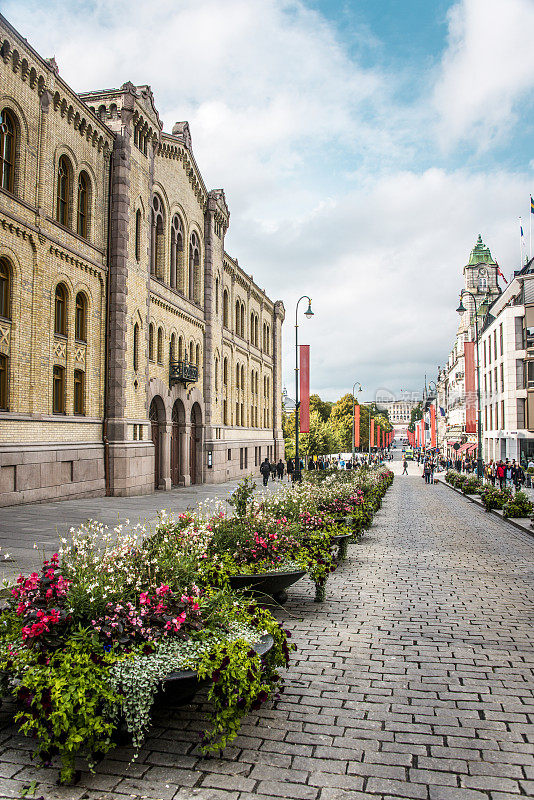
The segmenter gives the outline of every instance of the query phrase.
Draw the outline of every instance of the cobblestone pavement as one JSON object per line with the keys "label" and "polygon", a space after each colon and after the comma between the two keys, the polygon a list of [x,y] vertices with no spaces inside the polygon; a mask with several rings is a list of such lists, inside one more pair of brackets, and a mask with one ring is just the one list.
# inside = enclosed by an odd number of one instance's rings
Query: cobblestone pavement
{"label": "cobblestone pavement", "polygon": [[350,545],[348,561],[332,576],[326,603],[314,605],[312,583],[301,581],[281,614],[292,631],[298,648],[287,676],[287,690],[280,701],[249,716],[236,740],[220,757],[202,761],[194,752],[205,707],[200,703],[179,711],[160,711],[137,761],[129,765],[130,751],[121,747],[99,765],[96,776],[84,774],[78,787],[54,788],[54,772],[40,772],[29,766],[31,743],[16,734],[9,721],[9,709],[3,707],[0,798],[17,798],[33,778],[39,782],[34,797],[98,800],[140,800],[232,800],[286,798],[293,800],[351,800],[424,797],[428,800],[510,800],[519,796],[534,796],[534,705],[532,604],[534,540],[477,509],[442,485],[428,486],[415,474],[397,478],[362,545]]}

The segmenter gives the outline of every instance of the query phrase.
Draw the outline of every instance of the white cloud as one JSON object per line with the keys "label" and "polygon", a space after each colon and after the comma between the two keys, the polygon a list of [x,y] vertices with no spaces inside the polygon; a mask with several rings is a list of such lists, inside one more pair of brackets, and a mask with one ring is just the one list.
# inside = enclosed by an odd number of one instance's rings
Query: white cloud
{"label": "white cloud", "polygon": [[500,169],[472,175],[465,169],[428,168],[436,135],[449,147],[463,140],[487,147],[509,130],[522,100],[533,87],[534,57],[531,47],[534,3],[530,0],[464,0],[453,7],[449,17],[449,40],[433,95],[405,107],[394,101],[397,77],[362,67],[341,44],[333,27],[299,0],[158,0],[149,3],[105,0],[77,6],[62,0],[45,7],[37,0],[32,7],[8,0],[3,12],[44,56],[55,54],[63,77],[78,90],[115,86],[127,81],[151,84],[167,131],[175,120],[190,120],[196,158],[208,186],[224,186],[232,214],[227,248],[274,299],[283,298],[287,311],[284,366],[290,395],[292,391],[292,349],[295,300],[303,293],[312,295],[316,314],[312,321],[302,319],[301,336],[313,347],[312,378],[314,387],[333,400],[360,379],[371,398],[375,387],[414,389],[446,359],[456,324],[455,305],[461,282],[461,270],[479,231],[507,274],[517,265],[517,221],[521,199],[527,200],[534,169],[524,176]]}
{"label": "white cloud", "polygon": [[503,137],[521,116],[522,105],[532,100],[534,85],[534,3],[530,0],[461,0],[449,10],[449,37],[448,48],[442,60],[441,72],[435,88],[434,105],[441,118],[440,137],[445,146],[455,145],[462,140],[468,140],[481,150]]}

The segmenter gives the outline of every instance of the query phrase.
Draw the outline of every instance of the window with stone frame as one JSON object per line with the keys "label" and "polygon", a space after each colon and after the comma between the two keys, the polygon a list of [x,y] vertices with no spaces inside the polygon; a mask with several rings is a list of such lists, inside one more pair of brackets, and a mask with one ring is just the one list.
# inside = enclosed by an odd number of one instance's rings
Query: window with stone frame
{"label": "window with stone frame", "polygon": [[74,370],[74,415],[85,415],[85,373],[81,370]]}
{"label": "window with stone frame", "polygon": [[189,254],[189,299],[197,304],[201,304],[201,283],[200,260],[200,241],[197,234],[194,230],[190,235]]}
{"label": "window with stone frame", "polygon": [[78,196],[77,219],[77,231],[78,235],[84,238],[88,239],[89,227],[90,201],[91,197],[91,186],[89,177],[87,173],[83,171],[79,174],[78,183]]}
{"label": "window with stone frame", "polygon": [[184,294],[183,246],[183,225],[179,214],[174,214],[171,227],[171,248],[170,271],[170,286]]}
{"label": "window with stone frame", "polygon": [[55,294],[54,317],[54,331],[55,335],[63,336],[67,336],[67,313],[68,309],[67,296],[68,298],[67,290],[63,283],[61,283],[56,286]]}
{"label": "window with stone frame", "polygon": [[9,381],[9,357],[5,354],[0,354],[0,410],[5,411],[9,410],[9,399],[8,395]]}
{"label": "window with stone frame", "polygon": [[56,220],[65,227],[70,227],[72,218],[72,191],[73,169],[70,161],[66,155],[62,155],[59,160],[57,174],[56,199]]}
{"label": "window with stone frame", "polygon": [[56,364],[53,368],[53,414],[66,414],[66,409],[65,372],[65,368]]}
{"label": "window with stone frame", "polygon": [[150,322],[149,329],[149,345],[148,349],[149,353],[149,361],[154,361],[155,351],[155,339],[154,324]]}
{"label": "window with stone frame", "polygon": [[133,331],[133,368],[136,373],[139,366],[139,324],[135,323]]}
{"label": "window with stone frame", "polygon": [[228,293],[226,289],[224,289],[223,294],[223,325],[228,328],[229,326],[229,298]]}
{"label": "window with stone frame", "polygon": [[82,342],[87,342],[87,298],[83,292],[79,292],[76,296],[75,307],[75,340]]}
{"label": "window with stone frame", "polygon": [[163,364],[163,329],[159,326],[157,334],[157,360],[158,364]]}
{"label": "window with stone frame", "polygon": [[4,258],[0,258],[0,317],[7,319],[11,319],[11,303],[12,281],[12,271],[11,266],[8,260]]}
{"label": "window with stone frame", "polygon": [[19,126],[15,116],[10,109],[4,108],[0,113],[0,187],[6,191],[14,194],[15,188],[16,158]]}
{"label": "window with stone frame", "polygon": [[135,225],[135,257],[137,262],[140,262],[141,254],[141,245],[142,223],[142,214],[140,209],[136,210]]}
{"label": "window with stone frame", "polygon": [[165,238],[165,217],[163,203],[158,195],[154,194],[152,202],[151,235],[151,247],[150,274],[155,277],[160,281],[164,281]]}

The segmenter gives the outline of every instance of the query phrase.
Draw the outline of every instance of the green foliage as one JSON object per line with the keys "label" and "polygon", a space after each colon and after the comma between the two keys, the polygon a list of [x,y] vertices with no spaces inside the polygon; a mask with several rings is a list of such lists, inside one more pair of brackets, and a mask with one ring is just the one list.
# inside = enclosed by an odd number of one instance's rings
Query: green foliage
{"label": "green foliage", "polygon": [[60,778],[62,782],[71,782],[75,771],[75,757],[81,749],[89,754],[89,765],[92,766],[91,756],[95,753],[103,754],[110,749],[113,727],[108,710],[119,701],[119,697],[109,686],[109,669],[118,656],[105,652],[90,635],[69,638],[61,650],[45,655],[30,651],[24,651],[17,666],[18,656],[14,653],[0,664],[2,670],[14,670],[19,673],[20,683],[13,688],[13,693],[24,708],[15,717],[23,734],[35,737],[38,742],[37,755],[43,764],[49,764],[55,755],[59,755],[62,764]]}
{"label": "green foliage", "polygon": [[502,508],[504,517],[509,518],[513,518],[528,517],[532,514],[533,506],[532,502],[528,498],[524,491],[518,491],[513,497],[504,504]]}
{"label": "green foliage", "polygon": [[227,503],[234,508],[236,516],[241,519],[245,517],[247,513],[252,506],[253,502],[253,496],[256,486],[253,476],[247,476],[242,480],[240,481],[237,487],[231,495],[229,499],[227,499]]}
{"label": "green foliage", "polygon": [[464,494],[480,494],[483,488],[483,482],[475,475],[468,475],[461,488]]}
{"label": "green foliage", "polygon": [[486,510],[489,511],[492,509],[502,509],[503,505],[511,499],[511,490],[506,487],[502,490],[492,485],[487,485],[480,491],[480,496]]}
{"label": "green foliage", "polygon": [[411,410],[410,422],[408,426],[408,430],[412,433],[415,429],[415,423],[423,418],[423,412],[422,403],[420,402],[415,406]]}

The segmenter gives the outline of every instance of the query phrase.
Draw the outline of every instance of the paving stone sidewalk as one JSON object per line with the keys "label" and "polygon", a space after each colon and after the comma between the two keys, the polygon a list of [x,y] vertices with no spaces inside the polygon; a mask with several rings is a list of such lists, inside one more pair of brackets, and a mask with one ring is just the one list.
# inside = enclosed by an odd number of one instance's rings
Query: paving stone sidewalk
{"label": "paving stone sidewalk", "polygon": [[235,742],[219,758],[201,760],[194,751],[205,710],[201,702],[180,711],[159,711],[138,760],[130,764],[131,751],[121,747],[99,765],[96,776],[84,775],[78,787],[54,788],[55,773],[38,771],[29,765],[31,742],[17,735],[10,722],[10,708],[3,707],[0,735],[0,798],[19,798],[25,785],[38,780],[34,797],[75,800],[232,800],[286,798],[293,800],[347,800],[415,798],[430,800],[503,800],[534,795],[534,678],[533,628],[534,540],[484,513],[440,485],[428,486],[418,476],[398,476],[363,544],[349,547],[349,558],[330,580],[327,602],[315,606],[311,582],[299,582],[281,616],[293,632],[298,649],[287,675],[287,690],[280,701],[249,716]]}

